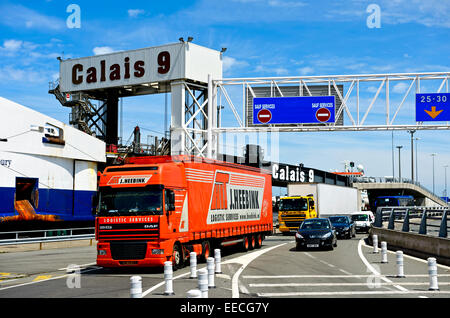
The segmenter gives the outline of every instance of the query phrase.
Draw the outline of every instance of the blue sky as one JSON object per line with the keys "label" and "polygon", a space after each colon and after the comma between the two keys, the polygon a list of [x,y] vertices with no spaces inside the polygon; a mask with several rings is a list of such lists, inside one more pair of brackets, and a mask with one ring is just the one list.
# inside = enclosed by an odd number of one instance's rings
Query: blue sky
{"label": "blue sky", "polygon": [[[256,0],[138,1],[119,2],[105,1],[35,1],[0,1],[0,95],[68,123],[69,109],[62,107],[48,91],[48,83],[58,78],[59,64],[55,57],[74,58],[109,52],[161,45],[178,41],[179,37],[193,36],[195,43],[218,50],[227,46],[224,62],[224,77],[288,76],[450,71],[450,1],[422,0],[361,0],[339,1]],[[281,162],[298,163],[324,170],[343,170],[345,159],[364,165],[367,176],[392,176],[391,132],[309,133],[279,134],[279,158]],[[432,153],[437,153],[435,160],[435,189],[441,195],[444,188],[444,165],[450,163],[449,131],[419,131],[414,136],[420,138],[418,146],[419,182],[432,189]],[[164,128],[164,95],[124,99],[123,139],[127,140],[136,124],[151,130],[143,131],[144,138],[153,131],[162,132]],[[404,131],[394,132],[394,145],[402,145],[402,177],[410,177],[410,151],[409,134]],[[73,2],[81,7],[81,28],[67,28],[67,6]],[[368,28],[366,21],[370,13],[365,11],[370,4],[377,4],[381,10],[381,28]],[[409,98],[400,116],[407,117],[413,106]],[[367,94],[361,97],[368,100],[373,95],[374,87],[366,86]],[[395,170],[398,175],[398,152],[395,151]],[[231,146],[227,151],[240,151],[240,146]],[[392,103],[399,102],[400,96],[392,96]],[[399,93],[406,88],[398,86]]]}

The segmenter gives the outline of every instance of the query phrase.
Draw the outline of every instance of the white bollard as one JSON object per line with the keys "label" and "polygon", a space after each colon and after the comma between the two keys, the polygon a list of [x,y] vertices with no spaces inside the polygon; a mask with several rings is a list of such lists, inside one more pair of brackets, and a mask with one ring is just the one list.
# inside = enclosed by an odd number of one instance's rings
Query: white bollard
{"label": "white bollard", "polygon": [[214,283],[215,273],[214,274],[215,269],[214,258],[210,257],[208,257],[207,260],[208,282],[208,288],[216,288]]}
{"label": "white bollard", "polygon": [[139,276],[133,276],[131,277],[130,278],[131,285],[130,292],[130,297],[133,298],[142,298],[142,278]]}
{"label": "white bollard", "polygon": [[174,295],[173,288],[173,272],[172,263],[171,261],[167,261],[165,262],[164,263],[164,274],[165,286],[165,290],[164,295],[168,296],[170,295]]}
{"label": "white bollard", "polygon": [[403,253],[402,251],[396,251],[396,255],[397,273],[397,278],[403,278],[405,277],[404,272]]}
{"label": "white bollard", "polygon": [[378,253],[378,237],[377,235],[373,235],[372,237],[373,243],[373,253]]}
{"label": "white bollard", "polygon": [[382,241],[381,244],[381,257],[382,255],[381,263],[388,263],[387,256],[387,243],[384,241]]}
{"label": "white bollard", "polygon": [[202,298],[208,298],[208,272],[204,269],[198,271],[198,285],[200,292],[201,290]]}
{"label": "white bollard", "polygon": [[428,269],[429,277],[430,281],[429,290],[435,290],[433,291],[439,290],[438,283],[437,272],[437,268],[436,259],[434,258],[429,258],[427,259],[428,263]]}
{"label": "white bollard", "polygon": [[221,251],[220,249],[216,249],[214,250],[215,268],[215,272],[216,274],[220,274],[222,273],[221,268]]}
{"label": "white bollard", "polygon": [[196,278],[197,278],[197,255],[195,252],[191,252],[190,255],[190,273],[191,271],[190,277],[191,279]]}
{"label": "white bollard", "polygon": [[202,292],[198,289],[192,289],[194,290],[189,290],[187,293],[187,298],[202,298]]}

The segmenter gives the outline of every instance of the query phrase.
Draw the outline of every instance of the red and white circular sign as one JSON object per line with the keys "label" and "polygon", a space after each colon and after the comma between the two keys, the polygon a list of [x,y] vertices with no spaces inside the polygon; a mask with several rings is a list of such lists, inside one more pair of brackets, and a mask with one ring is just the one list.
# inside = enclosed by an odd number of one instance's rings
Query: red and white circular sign
{"label": "red and white circular sign", "polygon": [[257,119],[262,123],[267,123],[272,119],[272,115],[270,111],[267,109],[263,109],[259,111],[257,115]]}
{"label": "red and white circular sign", "polygon": [[331,117],[331,112],[326,108],[319,108],[316,112],[316,119],[320,122],[327,122]]}

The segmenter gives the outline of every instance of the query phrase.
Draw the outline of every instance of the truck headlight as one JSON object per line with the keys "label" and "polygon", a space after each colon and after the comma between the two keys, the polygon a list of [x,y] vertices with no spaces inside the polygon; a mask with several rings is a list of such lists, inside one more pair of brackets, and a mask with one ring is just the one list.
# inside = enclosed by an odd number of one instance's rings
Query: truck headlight
{"label": "truck headlight", "polygon": [[157,255],[163,255],[164,253],[164,249],[152,249],[152,254]]}
{"label": "truck headlight", "polygon": [[98,250],[98,255],[105,256],[107,254],[106,250]]}

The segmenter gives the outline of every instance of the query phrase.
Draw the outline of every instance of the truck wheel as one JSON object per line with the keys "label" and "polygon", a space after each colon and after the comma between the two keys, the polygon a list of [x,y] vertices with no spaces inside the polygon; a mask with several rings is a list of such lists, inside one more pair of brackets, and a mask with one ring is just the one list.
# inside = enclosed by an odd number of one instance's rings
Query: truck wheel
{"label": "truck wheel", "polygon": [[249,238],[249,249],[252,250],[256,247],[256,239],[255,235],[250,235]]}
{"label": "truck wheel", "polygon": [[173,246],[172,261],[173,270],[175,271],[182,268],[184,264],[184,259],[183,252],[181,246],[177,243]]}
{"label": "truck wheel", "polygon": [[256,237],[256,243],[255,248],[259,248],[257,249],[261,248],[262,244],[262,236],[261,234],[257,234]]}
{"label": "truck wheel", "polygon": [[210,252],[211,246],[209,241],[207,240],[202,242],[202,250],[201,259],[200,257],[201,262],[207,262],[208,257],[210,257]]}
{"label": "truck wheel", "polygon": [[249,250],[249,245],[250,245],[248,236],[244,236],[246,237],[243,237],[242,248],[244,252],[245,250],[245,252]]}

